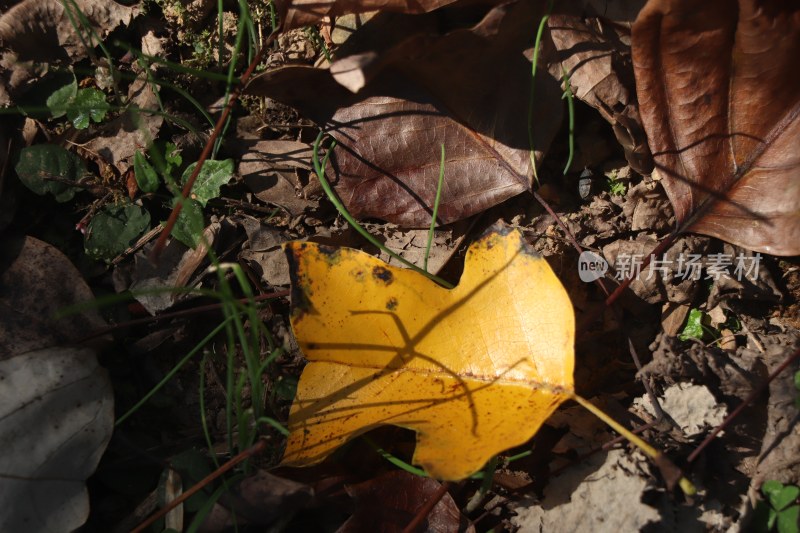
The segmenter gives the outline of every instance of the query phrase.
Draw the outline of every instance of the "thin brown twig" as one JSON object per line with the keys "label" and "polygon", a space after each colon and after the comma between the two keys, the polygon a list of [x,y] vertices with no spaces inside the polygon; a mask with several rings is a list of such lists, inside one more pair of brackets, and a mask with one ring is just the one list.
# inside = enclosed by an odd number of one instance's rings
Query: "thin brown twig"
{"label": "thin brown twig", "polygon": [[267,444],[265,439],[261,439],[248,449],[240,453],[211,473],[157,512],[134,529],[130,533],[139,533],[154,523],[173,509],[191,497],[217,478],[242,462],[264,450]]}
{"label": "thin brown twig", "polygon": [[687,463],[692,463],[699,455],[714,439],[721,431],[725,428],[751,403],[766,390],[768,386],[773,380],[796,360],[800,358],[800,348],[798,348],[770,374],[766,380],[757,388],[752,391],[743,402],[722,421],[701,443],[687,458]]}
{"label": "thin brown twig", "polygon": [[182,200],[176,203],[166,223],[164,228],[149,256],[152,263],[157,263],[166,242],[174,227],[181,211],[183,202],[188,198],[195,182],[205,162],[211,153],[214,143],[221,133],[227,121],[229,115],[242,90],[278,33],[277,29],[271,33],[246,70],[240,78],[240,83],[234,87],[227,102],[216,124],[212,133],[202,151],[192,173],[182,189]]}

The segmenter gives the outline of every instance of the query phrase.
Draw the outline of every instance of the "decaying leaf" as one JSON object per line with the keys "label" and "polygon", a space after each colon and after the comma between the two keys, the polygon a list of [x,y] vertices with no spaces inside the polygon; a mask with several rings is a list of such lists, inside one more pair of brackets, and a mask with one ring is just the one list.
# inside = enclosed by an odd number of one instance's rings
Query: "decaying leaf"
{"label": "decaying leaf", "polygon": [[424,2],[409,2],[405,0],[299,0],[281,0],[276,2],[283,30],[300,27],[317,23],[325,17],[362,13],[379,10],[407,13],[421,13],[428,12],[453,3],[459,0],[431,0]]}
{"label": "decaying leaf", "polygon": [[[354,514],[338,529],[339,533],[351,533],[365,531],[401,531],[408,526],[441,486],[438,481],[402,471],[390,471],[376,478],[353,485],[344,486],[347,493],[355,500],[356,506]],[[466,520],[462,516],[456,503],[450,494],[445,493],[444,497],[433,507],[422,526],[426,531],[439,533],[463,531],[470,533],[474,533],[474,527],[466,528]]]}
{"label": "decaying leaf", "polygon": [[800,254],[800,152],[797,148],[800,137],[800,72],[795,61],[800,55],[800,11],[794,3],[739,0],[737,5],[725,0],[698,3],[685,0],[650,0],[633,26],[632,49],[640,110],[659,175],[673,205],[679,225],[685,230],[714,236],[746,248],[778,255]]}
{"label": "decaying leaf", "polygon": [[553,14],[548,19],[549,34],[556,51],[551,61],[549,70],[554,77],[561,80],[565,71],[575,96],[597,110],[610,123],[631,167],[641,174],[649,174],[652,170],[652,157],[648,147],[638,111],[630,62],[630,47],[624,40],[627,36],[618,34],[611,25],[603,24],[597,19],[588,20],[574,16]]}
{"label": "decaying leaf", "polygon": [[149,146],[156,137],[164,120],[163,114],[159,113],[158,93],[154,84],[147,81],[147,73],[140,73],[128,88],[129,105],[127,111],[117,117],[104,123],[96,129],[86,130],[77,134],[74,139],[69,139],[92,153],[100,156],[107,162],[115,166],[122,172],[132,166],[135,153]]}
{"label": "decaying leaf", "polygon": [[262,201],[283,207],[293,216],[299,215],[306,209],[315,205],[316,203],[302,197],[302,187],[297,175],[297,169],[310,171],[312,154],[310,146],[302,142],[283,140],[239,140],[231,148],[238,157],[238,171],[247,187]]}
{"label": "decaying leaf", "polygon": [[87,348],[65,347],[104,323],[94,308],[59,320],[52,315],[68,306],[92,300],[92,294],[75,267],[56,248],[27,236],[22,239],[7,239],[0,253],[0,417],[0,444],[4,451],[0,460],[0,531],[72,531],[82,525],[89,513],[89,499],[84,482],[95,469],[110,438],[113,427],[113,396],[109,379],[92,350]]}
{"label": "decaying leaf", "polygon": [[[128,6],[109,0],[24,0],[0,15],[0,45],[4,51],[0,55],[0,104],[10,104],[15,91],[24,87],[26,82],[39,74],[46,63],[70,63],[84,58],[92,48],[98,44],[95,35],[103,38],[119,25],[127,25],[141,11],[138,5]],[[84,26],[76,10],[80,10],[91,27]]]}
{"label": "decaying leaf", "polygon": [[53,316],[65,307],[79,303],[91,301],[94,296],[76,269],[61,252],[52,246],[32,237],[26,237],[21,239],[7,238],[0,249],[0,360],[22,353],[70,343],[94,330],[106,325],[95,309],[56,320]]}
{"label": "decaying leaf", "polygon": [[4,531],[71,531],[83,524],[89,513],[89,499],[84,482],[94,471],[111,436],[113,425],[113,395],[110,381],[91,349],[49,348],[13,356],[0,362],[0,374],[3,378],[3,385],[0,389],[0,441],[4,451],[0,460],[0,503],[4,510],[0,519],[0,528]]}
{"label": "decaying leaf", "polygon": [[[544,5],[536,2],[513,2],[493,8],[475,27],[455,30],[443,35],[416,33],[379,55],[368,51],[336,61],[329,70],[287,66],[254,79],[247,92],[265,95],[295,107],[307,117],[323,125],[337,142],[330,164],[336,190],[351,213],[358,218],[374,217],[405,226],[423,227],[429,225],[440,165],[441,144],[446,147],[445,176],[439,219],[443,224],[459,220],[499,203],[530,188],[532,176],[527,123],[530,87],[530,64],[522,53],[532,40],[531,22],[543,13]],[[534,143],[537,161],[541,160],[561,122],[560,90],[553,79],[538,75],[534,111]],[[354,96],[339,83],[351,89],[361,89]]]}
{"label": "decaying leaf", "polygon": [[296,242],[285,245],[292,276],[292,328],[309,363],[304,369],[290,414],[288,442],[283,461],[286,465],[309,465],[320,461],[345,441],[379,425],[392,424],[418,431],[414,462],[421,465],[432,477],[459,480],[480,469],[489,458],[503,450],[527,441],[559,404],[572,393],[574,321],[570,299],[545,260],[533,253],[517,231],[497,226],[469,248],[461,281],[454,290],[444,289],[416,272],[395,268],[359,251]]}

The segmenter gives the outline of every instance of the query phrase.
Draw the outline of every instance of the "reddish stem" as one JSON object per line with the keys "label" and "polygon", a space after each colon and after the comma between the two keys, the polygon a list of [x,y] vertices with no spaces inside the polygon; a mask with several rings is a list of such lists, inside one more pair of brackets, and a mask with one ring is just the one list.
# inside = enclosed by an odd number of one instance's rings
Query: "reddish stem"
{"label": "reddish stem", "polygon": [[168,503],[165,507],[161,509],[134,529],[131,533],[139,533],[198,492],[211,482],[240,463],[253,456],[263,451],[266,447],[266,440],[262,439],[251,447],[232,458],[232,459],[204,478],[177,498]]}
{"label": "reddish stem", "polygon": [[413,520],[404,528],[402,533],[413,533],[419,529],[423,522],[429,516],[433,509],[449,490],[450,486],[449,482],[444,482],[419,511]]}
{"label": "reddish stem", "polygon": [[209,156],[216,140],[219,136],[235,103],[244,87],[274,39],[278,32],[274,31],[267,39],[250,64],[240,79],[240,83],[233,89],[227,103],[218,120],[212,133],[202,151],[193,171],[182,190],[182,200],[175,205],[167,221],[165,226],[149,256],[152,263],[157,263],[161,253],[182,209],[182,202],[188,198],[205,161]]}

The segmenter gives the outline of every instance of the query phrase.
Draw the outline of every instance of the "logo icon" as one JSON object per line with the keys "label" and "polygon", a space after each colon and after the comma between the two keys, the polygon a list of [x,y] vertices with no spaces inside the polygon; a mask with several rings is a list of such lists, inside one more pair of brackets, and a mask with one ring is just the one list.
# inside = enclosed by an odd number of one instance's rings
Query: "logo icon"
{"label": "logo icon", "polygon": [[604,258],[593,252],[589,251],[584,251],[579,255],[578,263],[579,277],[584,282],[591,282],[603,277],[608,270],[609,267],[607,262]]}

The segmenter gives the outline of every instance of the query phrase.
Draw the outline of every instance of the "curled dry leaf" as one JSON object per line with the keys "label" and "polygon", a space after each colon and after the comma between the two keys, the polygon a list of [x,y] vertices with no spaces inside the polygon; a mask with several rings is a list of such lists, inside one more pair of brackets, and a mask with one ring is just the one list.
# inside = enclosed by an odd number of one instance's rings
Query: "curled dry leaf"
{"label": "curled dry leaf", "polygon": [[680,229],[714,236],[749,249],[779,255],[800,254],[800,72],[796,66],[800,51],[800,10],[795,3],[741,0],[735,5],[726,0],[698,3],[685,0],[650,0],[633,25],[632,50],[640,110],[657,170],[673,206]]}
{"label": "curled dry leaf", "polygon": [[548,29],[555,51],[550,63],[549,72],[560,81],[565,71],[575,96],[600,112],[604,119],[610,123],[631,167],[641,174],[648,174],[652,171],[653,163],[639,115],[630,63],[630,47],[624,40],[628,37],[596,19],[585,19],[574,16],[553,14],[548,19]]}
{"label": "curled dry leaf", "polygon": [[292,329],[309,363],[303,371],[289,416],[289,435],[283,464],[301,466],[317,463],[346,441],[380,425],[392,424],[418,431],[414,461],[435,478],[460,480],[479,470],[493,455],[529,440],[557,406],[572,394],[574,322],[571,300],[545,260],[523,242],[520,232],[497,226],[469,248],[459,286],[446,290],[418,273],[393,267],[359,251],[297,242],[286,244],[292,282]]}
{"label": "curled dry leaf", "polygon": [[[335,188],[350,212],[357,217],[374,217],[405,226],[428,226],[439,174],[441,145],[446,146],[445,176],[439,219],[445,224],[484,210],[530,188],[532,176],[527,125],[530,85],[530,65],[522,53],[532,40],[531,22],[543,13],[543,4],[535,2],[513,2],[494,8],[473,28],[455,30],[444,35],[416,34],[380,55],[367,52],[335,62],[329,70],[291,67],[268,73],[254,80],[247,92],[269,96],[296,108],[325,127],[337,142],[329,167],[336,178]],[[541,160],[561,122],[560,89],[553,79],[538,75],[533,118],[537,162]],[[353,89],[363,88],[355,96],[334,81],[330,72],[335,72],[335,79]]]}

